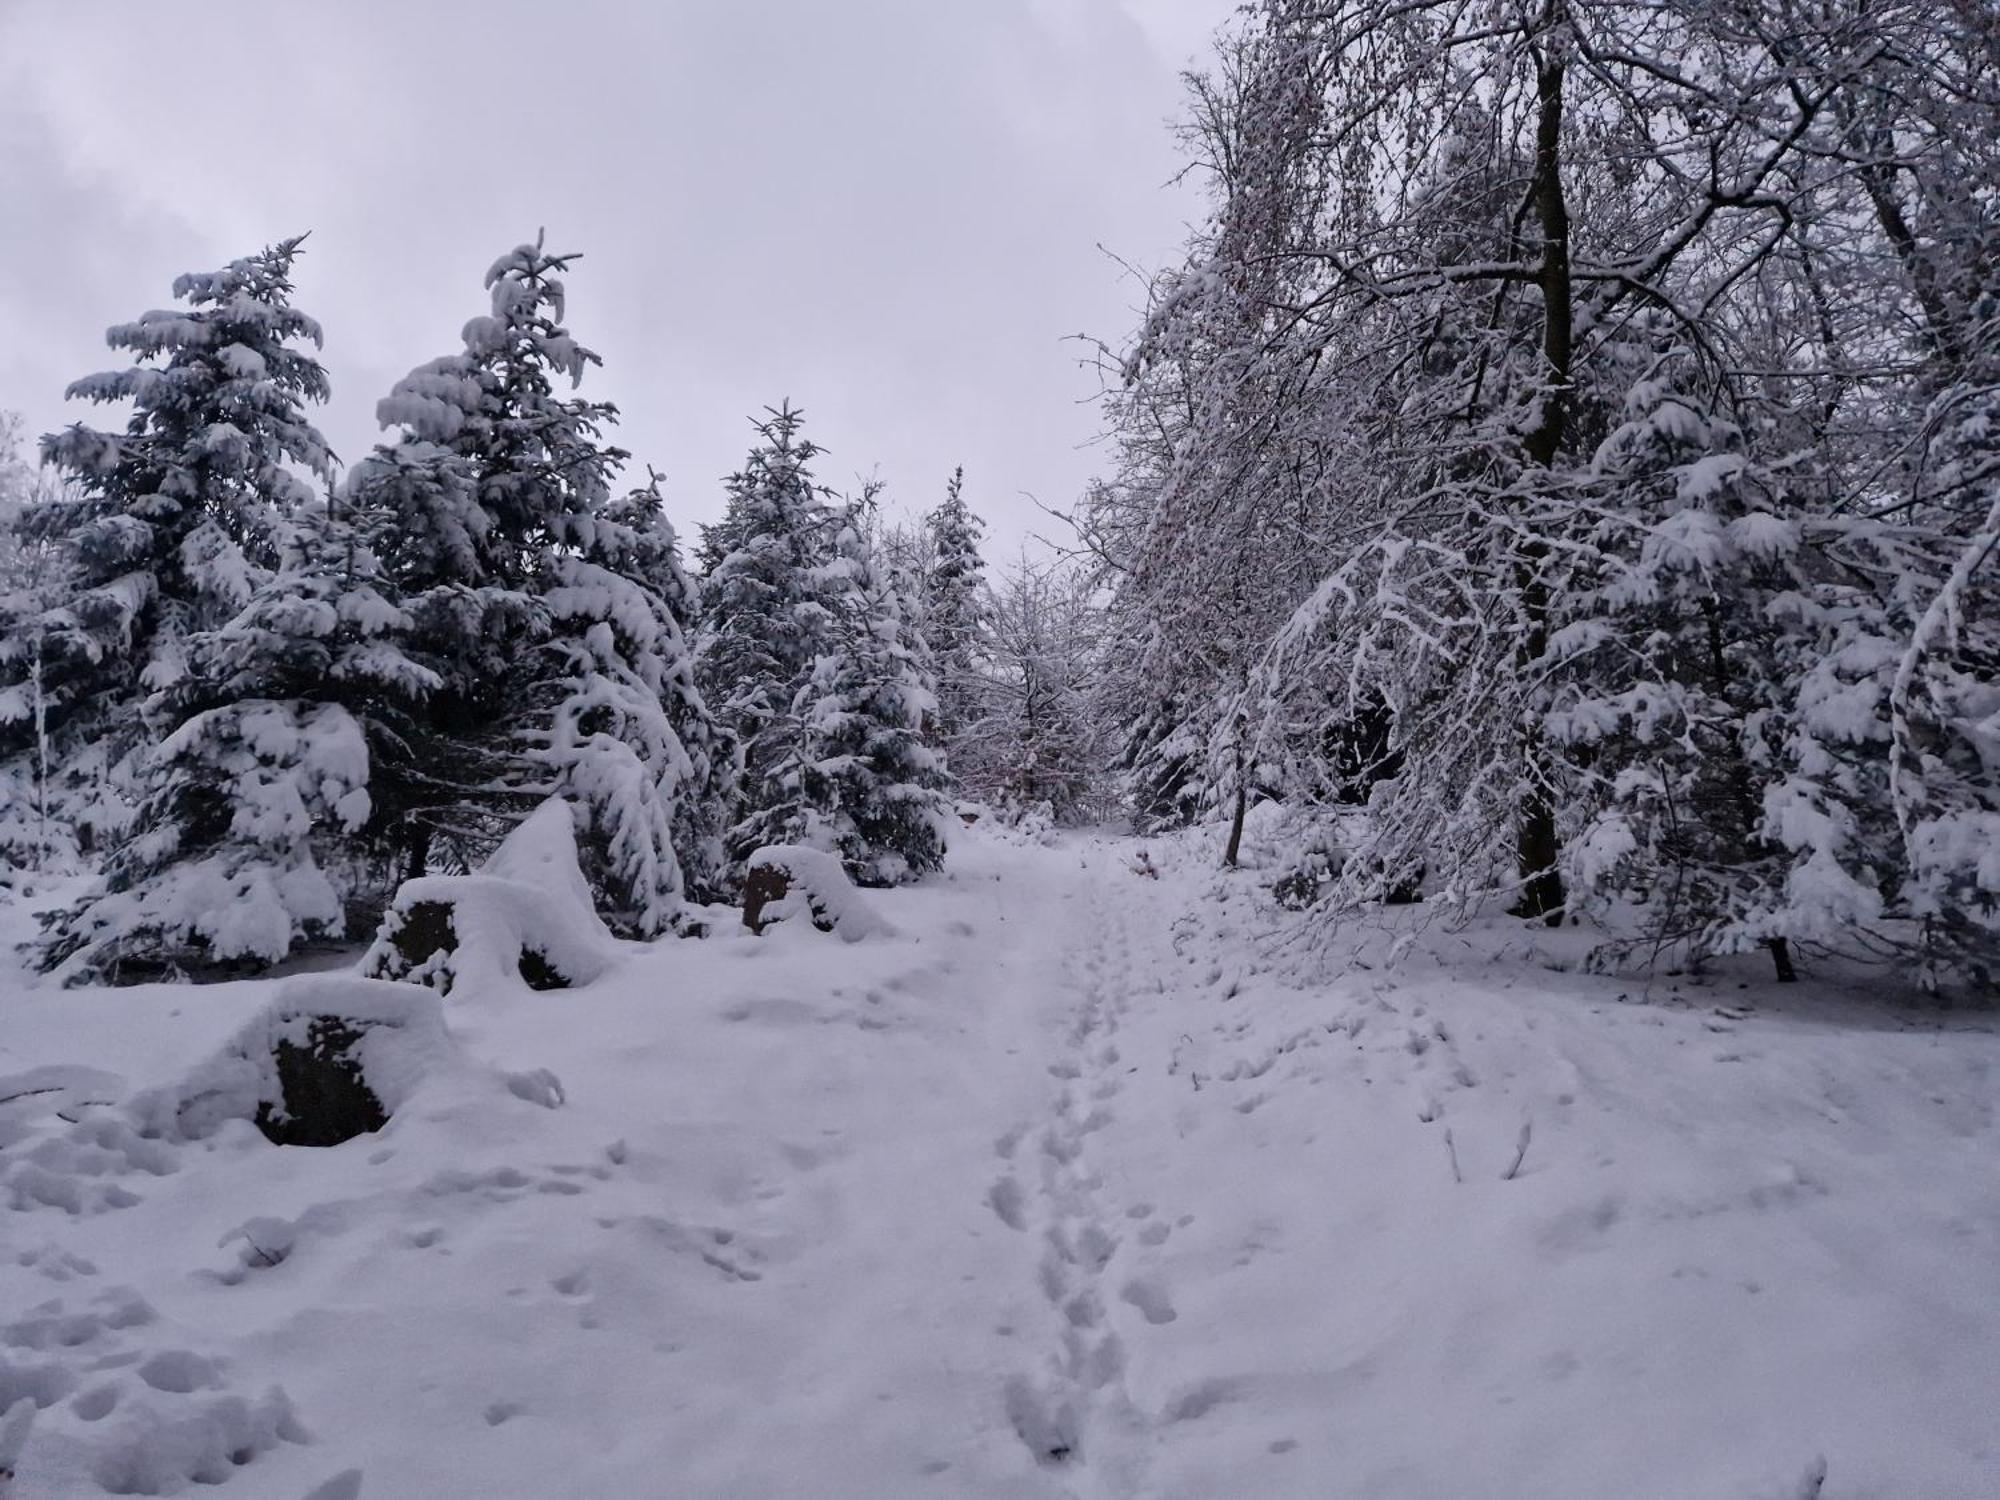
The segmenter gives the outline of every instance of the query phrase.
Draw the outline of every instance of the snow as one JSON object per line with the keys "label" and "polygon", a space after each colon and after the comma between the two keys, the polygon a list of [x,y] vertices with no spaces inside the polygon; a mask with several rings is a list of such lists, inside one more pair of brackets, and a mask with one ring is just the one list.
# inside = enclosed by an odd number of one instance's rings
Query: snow
{"label": "snow", "polygon": [[[1823,1499],[1989,1497],[2000,1465],[2000,1180],[1992,1171],[2000,1043],[1990,1019],[1898,1013],[1825,976],[1782,991],[1735,969],[1644,985],[1577,972],[1586,937],[1501,920],[1452,932],[1409,907],[1335,931],[1269,904],[1270,867],[1217,874],[1214,839],[1015,838],[982,826],[958,836],[946,874],[870,897],[895,929],[853,946],[795,928],[609,946],[589,983],[542,995],[515,981],[446,996],[340,973],[209,986],[23,991],[0,979],[0,1173],[35,1167],[44,1198],[0,1199],[0,1413],[32,1402],[13,1487],[20,1496],[142,1493],[369,1500],[408,1496],[1115,1497],[1537,1496],[1539,1500],[1792,1500],[1824,1461]],[[389,1124],[332,1149],[275,1148],[231,1110],[199,1134],[163,1128],[161,1111],[310,1012],[396,1020],[381,1069]],[[482,877],[569,904],[553,813]],[[1260,865],[1282,839],[1260,824],[1245,847]]]}

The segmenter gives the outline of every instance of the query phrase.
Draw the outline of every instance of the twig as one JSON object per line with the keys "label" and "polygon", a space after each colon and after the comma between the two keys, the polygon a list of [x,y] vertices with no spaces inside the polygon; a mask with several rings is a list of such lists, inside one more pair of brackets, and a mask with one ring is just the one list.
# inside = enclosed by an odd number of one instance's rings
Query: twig
{"label": "twig", "polygon": [[1523,1122],[1517,1141],[1516,1155],[1511,1165],[1503,1175],[1503,1181],[1511,1181],[1517,1177],[1523,1164],[1532,1136],[1532,1118]]}
{"label": "twig", "polygon": [[1463,1178],[1456,1153],[1453,1132],[1448,1126],[1443,1135],[1453,1178],[1455,1183],[1463,1184]]}

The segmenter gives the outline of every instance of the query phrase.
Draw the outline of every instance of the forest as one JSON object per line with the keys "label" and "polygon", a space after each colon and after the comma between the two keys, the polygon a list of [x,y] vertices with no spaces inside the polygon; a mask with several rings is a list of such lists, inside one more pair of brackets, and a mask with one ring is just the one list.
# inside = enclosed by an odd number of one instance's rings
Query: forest
{"label": "forest", "polygon": [[[0,82],[27,16],[81,121],[137,114],[183,167],[249,118],[259,65],[355,48],[418,88],[288,95],[284,151],[354,132],[350,172],[395,220],[269,224],[214,270],[151,266],[160,306],[87,308],[112,352],[44,434],[39,392],[0,391],[0,1497],[225,1493],[296,1500],[584,1496],[1269,1500],[1984,1500],[2000,1470],[2000,1178],[2000,12],[1990,0],[1246,0],[1179,79],[1174,225],[1159,257],[1100,256],[1127,321],[1040,349],[1012,385],[1002,334],[1064,283],[997,230],[1079,245],[1162,44],[1124,0],[885,0],[708,7],[242,7],[204,41],[242,92],[97,107],[126,67],[159,73],[131,9],[0,8]],[[364,262],[534,199],[524,223],[464,262],[440,351]],[[559,80],[562,181],[508,149],[431,152],[417,105],[523,120]],[[1089,389],[1089,464],[1028,512],[1007,455],[1051,441],[1065,373]],[[646,405],[715,391],[756,407],[704,474]],[[752,308],[728,268],[767,253],[853,292],[837,317],[780,277]],[[67,303],[151,242],[135,229],[29,289]],[[924,462],[838,481],[825,441],[865,464],[908,423]],[[572,239],[559,211],[578,182],[634,224]],[[701,276],[611,178],[664,189]],[[274,217],[284,184],[244,169],[228,232]],[[620,385],[635,351],[677,378]]]}
{"label": "forest", "polygon": [[978,521],[955,474],[920,525],[882,522],[872,488],[843,499],[816,481],[800,410],[771,408],[690,573],[655,475],[623,490],[614,408],[578,393],[596,356],[564,326],[568,258],[523,244],[488,272],[491,310],[466,324],[464,349],[415,368],[377,406],[390,439],[340,475],[309,410],[327,395],[318,324],[292,304],[292,240],[173,285],[181,304],[108,331],[133,365],[74,383],[73,398],[133,404],[123,432],[77,425],[43,440],[40,470],[16,458],[0,713],[7,737],[4,851],[22,871],[102,870],[83,898],[52,915],[35,963],[72,984],[255,972],[312,947],[372,933],[400,880],[476,868],[526,812],[553,796],[571,806],[586,877],[613,931],[640,939],[702,930],[689,905],[730,899],[756,849],[800,842],[832,853],[861,885],[893,886],[939,868],[955,787],[1048,817],[1084,806],[1089,753],[1075,680],[1089,647],[1082,589],[1025,562],[997,593],[985,581]]}
{"label": "forest", "polygon": [[239,970],[370,929],[401,878],[472,867],[543,797],[570,803],[600,907],[622,934],[684,930],[684,905],[731,899],[757,846],[800,841],[832,851],[862,884],[896,884],[939,866],[955,794],[1066,823],[1125,810],[1141,831],[1243,817],[1265,800],[1327,817],[1286,891],[1328,915],[1411,898],[1448,914],[1497,900],[1534,919],[1603,921],[1606,964],[1685,964],[1759,948],[1787,980],[1801,951],[1893,964],[1939,992],[1993,984],[2000,904],[1996,186],[1999,33],[1984,6],[1511,6],[1272,3],[1250,9],[1190,85],[1183,145],[1211,205],[1180,265],[1153,278],[1143,325],[1102,349],[1109,474],[1061,513],[1063,553],[989,584],[960,476],[920,523],[884,521],[871,484],[844,498],[819,483],[800,410],[767,410],[719,522],[684,558],[657,479],[637,484],[564,309],[570,258],[527,244],[497,260],[463,348],[418,366],[377,404],[384,441],[341,471],[314,426],[320,327],[291,301],[296,239],[173,284],[179,306],[109,330],[130,366],[76,381],[71,397],[133,407],[122,430],[73,425],[14,463],[0,657],[1,848],[23,869],[99,868],[101,884],[51,921],[37,964],[73,979]]}

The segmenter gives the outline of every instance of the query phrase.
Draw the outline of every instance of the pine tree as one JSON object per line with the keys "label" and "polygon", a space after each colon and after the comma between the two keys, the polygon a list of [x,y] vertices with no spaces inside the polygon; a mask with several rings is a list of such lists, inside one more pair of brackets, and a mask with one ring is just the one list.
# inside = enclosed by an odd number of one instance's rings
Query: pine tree
{"label": "pine tree", "polygon": [[963,467],[954,470],[943,501],[925,518],[930,565],[922,582],[922,629],[932,655],[937,681],[936,741],[949,748],[978,713],[980,659],[991,614],[979,545],[984,526],[963,499]]}
{"label": "pine tree", "polygon": [[565,328],[565,274],[574,256],[548,254],[539,242],[511,250],[486,273],[492,312],[465,325],[463,350],[413,370],[378,406],[379,419],[402,432],[357,473],[355,489],[398,518],[384,561],[415,618],[425,662],[441,679],[426,705],[423,749],[400,799],[408,807],[406,868],[418,874],[436,859],[470,868],[532,804],[553,793],[573,804],[585,872],[608,918],[634,936],[656,936],[676,921],[686,883],[675,846],[677,826],[699,826],[688,801],[707,797],[706,775],[676,731],[701,719],[687,682],[687,647],[674,608],[652,585],[679,587],[672,568],[662,576],[658,529],[644,537],[616,516],[609,483],[626,454],[601,440],[617,413],[612,405],[560,394],[600,360]]}
{"label": "pine tree", "polygon": [[546,702],[546,727],[532,732],[536,759],[554,775],[553,791],[571,800],[579,813],[579,848],[609,925],[627,935],[650,939],[675,926],[690,882],[704,893],[713,881],[716,798],[714,756],[721,737],[694,680],[694,662],[683,624],[696,603],[691,583],[681,569],[657,490],[650,486],[607,508],[592,529],[591,548],[581,556],[557,558],[555,583],[544,592],[551,637],[540,653],[550,665],[528,702]]}
{"label": "pine tree", "polygon": [[834,560],[820,575],[829,621],[828,648],[818,656],[803,694],[809,747],[802,780],[806,817],[801,841],[837,855],[857,885],[898,885],[941,867],[943,860],[946,774],[942,758],[924,741],[924,723],[935,714],[937,700],[927,679],[922,641],[903,622],[895,591],[874,564],[860,507],[850,506],[834,535]]}
{"label": "pine tree", "polygon": [[705,578],[698,680],[710,705],[738,746],[732,816],[723,844],[729,882],[740,880],[744,860],[761,846],[802,841],[808,830],[808,790],[804,779],[812,748],[804,701],[816,664],[833,640],[834,620],[824,601],[823,569],[832,561],[833,515],[810,471],[818,449],[800,434],[803,414],[786,403],[755,425],[762,440],[730,481],[726,517],[711,535],[731,546]]}
{"label": "pine tree", "polygon": [[658,472],[649,471],[648,483],[631,490],[607,510],[607,519],[630,534],[621,563],[623,571],[650,590],[664,608],[660,629],[672,638],[672,649],[662,654],[660,693],[669,722],[690,764],[687,792],[675,804],[674,843],[690,895],[700,901],[714,901],[723,897],[722,817],[728,804],[735,745],[700,692],[694,651],[701,626],[701,588],[684,567],[675,530],[666,514]]}
{"label": "pine tree", "polygon": [[111,855],[98,888],[63,916],[40,953],[43,967],[60,969],[67,982],[144,980],[182,972],[268,966],[310,942],[337,939],[372,920],[387,894],[379,875],[395,812],[372,797],[372,783],[409,754],[415,709],[437,681],[402,648],[413,622],[389,597],[369,539],[382,533],[380,515],[343,516],[313,505],[284,526],[279,565],[234,620],[186,639],[186,671],[148,701],[147,716],[164,737],[145,757],[136,827]]}
{"label": "pine tree", "polygon": [[0,762],[35,753],[52,763],[44,783],[85,846],[111,838],[129,818],[134,758],[152,733],[140,709],[147,695],[172,689],[188,673],[188,640],[233,618],[275,568],[285,517],[313,496],[305,475],[327,479],[334,460],[305,410],[328,394],[325,372],[302,344],[319,345],[319,325],[291,305],[291,266],[302,241],[292,239],[212,273],[183,275],[173,286],[186,308],[151,312],[108,331],[108,342],[137,356],[133,367],[77,380],[67,394],[94,402],[132,401],[133,412],[121,433],[74,425],[44,440],[43,457],[73,493],[29,510],[23,535],[53,555],[52,578],[38,605],[8,612],[0,632]]}
{"label": "pine tree", "polygon": [[1653,358],[1627,394],[1624,417],[1596,453],[1597,523],[1552,595],[1550,740],[1570,758],[1569,781],[1595,815],[1567,843],[1567,871],[1579,890],[1628,896],[1645,910],[1645,942],[1693,960],[1761,945],[1771,952],[1781,978],[1793,978],[1789,932],[1776,921],[1775,898],[1789,866],[1784,847],[1764,833],[1765,799],[1782,743],[1783,650],[1772,605],[1795,582],[1790,564],[1800,531],[1782,486],[1745,451],[1744,434],[1697,378],[1698,364],[1672,349]]}

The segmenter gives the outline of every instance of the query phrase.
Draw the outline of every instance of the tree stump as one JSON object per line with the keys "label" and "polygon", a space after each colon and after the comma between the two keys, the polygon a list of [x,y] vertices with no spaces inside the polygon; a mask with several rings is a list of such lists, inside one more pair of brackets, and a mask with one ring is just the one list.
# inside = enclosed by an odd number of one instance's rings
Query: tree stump
{"label": "tree stump", "polygon": [[761,934],[767,924],[763,914],[768,907],[782,901],[790,891],[791,874],[781,867],[767,864],[751,867],[746,877],[744,888],[743,923],[754,934]]}
{"label": "tree stump", "polygon": [[353,1050],[367,1030],[339,1016],[315,1016],[308,1022],[306,1044],[280,1040],[274,1054],[283,1102],[282,1116],[268,1101],[260,1105],[254,1123],[274,1144],[320,1147],[338,1145],[361,1134],[379,1131],[389,1118],[376,1094],[369,1088]]}

